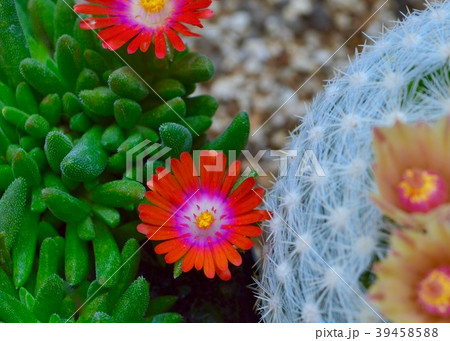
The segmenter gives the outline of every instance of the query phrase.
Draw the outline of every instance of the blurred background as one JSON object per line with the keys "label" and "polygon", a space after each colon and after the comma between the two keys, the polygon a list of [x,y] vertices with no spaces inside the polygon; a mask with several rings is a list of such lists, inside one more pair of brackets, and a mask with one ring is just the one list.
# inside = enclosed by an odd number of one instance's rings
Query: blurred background
{"label": "blurred background", "polygon": [[[382,30],[382,26],[390,27],[394,21],[402,18],[401,13],[424,6],[425,0],[389,0],[383,6],[384,0],[222,0],[213,2],[214,17],[205,21],[205,28],[198,32],[204,35],[202,39],[190,39],[189,44],[191,50],[198,51],[213,59],[216,69],[216,74],[212,81],[199,89],[199,93],[208,93],[220,100],[220,106],[211,131],[211,136],[222,132],[236,114],[243,110],[250,114],[252,134],[323,64],[336,52],[334,56],[304,86],[301,90],[286,103],[270,121],[254,135],[250,137],[248,148],[254,156],[261,149],[282,149],[290,132],[298,125],[299,119],[305,112],[310,101],[323,87],[327,79],[332,79],[337,69],[345,69],[349,56],[354,55],[355,49],[368,40],[366,35],[377,36]],[[276,173],[277,163],[266,153],[260,166],[267,172]],[[258,182],[265,187],[271,187],[272,177],[260,177]],[[342,46],[352,35],[354,35],[346,44]],[[362,29],[355,33],[366,22]]]}

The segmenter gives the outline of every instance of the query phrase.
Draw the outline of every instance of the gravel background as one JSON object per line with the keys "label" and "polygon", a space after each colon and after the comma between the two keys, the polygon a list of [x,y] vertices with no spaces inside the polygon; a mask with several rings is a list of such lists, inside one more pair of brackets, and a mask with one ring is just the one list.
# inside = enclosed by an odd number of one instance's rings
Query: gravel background
{"label": "gravel background", "polygon": [[[384,0],[223,0],[214,2],[215,17],[205,21],[205,28],[200,31],[204,38],[190,39],[191,50],[196,50],[212,58],[216,67],[216,74],[213,80],[198,90],[201,93],[209,93],[219,99],[221,104],[211,130],[212,137],[221,132],[239,111],[244,110],[250,114],[252,134],[276,111],[280,110],[265,126],[250,138],[249,149],[253,155],[264,149],[282,149],[289,132],[297,126],[299,119],[305,112],[309,102],[322,88],[326,80],[332,78],[337,71],[348,63],[348,56],[352,56],[357,48],[367,40],[365,33],[375,37],[382,29],[383,25],[388,27],[408,9],[421,8],[425,1],[410,0],[406,1],[390,0],[383,6]],[[261,164],[266,173],[276,172],[277,164],[266,151]],[[272,177],[259,177],[260,184],[270,188]],[[305,82],[307,83],[280,109],[284,102]],[[368,20],[367,24],[357,33],[353,33]],[[355,35],[337,52],[336,52],[353,34]],[[327,61],[319,72],[316,70]]]}

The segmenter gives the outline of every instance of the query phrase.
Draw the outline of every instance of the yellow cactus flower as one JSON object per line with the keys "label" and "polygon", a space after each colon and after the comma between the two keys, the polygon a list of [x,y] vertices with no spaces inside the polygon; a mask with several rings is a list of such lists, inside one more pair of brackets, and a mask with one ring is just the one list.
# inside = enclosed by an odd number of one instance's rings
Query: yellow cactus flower
{"label": "yellow cactus flower", "polygon": [[438,216],[427,224],[426,228],[427,232],[408,230],[398,230],[392,235],[390,253],[384,260],[374,266],[376,280],[369,290],[369,297],[379,309],[381,313],[393,322],[405,323],[410,322],[421,322],[425,323],[450,322],[450,214],[441,212]]}
{"label": "yellow cactus flower", "polygon": [[404,227],[423,229],[428,220],[439,211],[450,209],[449,191],[450,177],[450,116],[447,116],[431,125],[422,122],[414,125],[409,125],[398,122],[392,127],[386,128],[374,128],[374,152],[375,156],[374,175],[379,191],[372,196],[375,202],[386,215]]}

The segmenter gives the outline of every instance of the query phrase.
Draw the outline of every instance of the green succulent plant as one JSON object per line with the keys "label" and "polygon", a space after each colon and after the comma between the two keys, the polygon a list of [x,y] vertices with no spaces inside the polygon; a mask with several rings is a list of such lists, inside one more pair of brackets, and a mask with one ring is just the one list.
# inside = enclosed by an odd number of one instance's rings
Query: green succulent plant
{"label": "green succulent plant", "polygon": [[80,30],[78,17],[67,5],[71,1],[35,0],[3,0],[0,9],[0,203],[0,322],[181,322],[181,315],[168,313],[177,299],[173,296],[149,298],[149,283],[139,275],[139,242],[144,238],[136,233],[137,217],[136,208],[144,199],[145,187],[133,177],[139,168],[127,173],[126,154],[146,140],[172,149],[165,157],[177,157],[182,152],[194,149],[242,150],[247,142],[249,127],[248,114],[240,113],[218,139],[208,141],[206,134],[219,103],[209,95],[192,96],[196,83],[210,80],[215,72],[212,62],[203,55],[186,51],[182,53],[171,51],[170,58],[159,60],[153,54],[117,55],[103,48],[93,32]]}

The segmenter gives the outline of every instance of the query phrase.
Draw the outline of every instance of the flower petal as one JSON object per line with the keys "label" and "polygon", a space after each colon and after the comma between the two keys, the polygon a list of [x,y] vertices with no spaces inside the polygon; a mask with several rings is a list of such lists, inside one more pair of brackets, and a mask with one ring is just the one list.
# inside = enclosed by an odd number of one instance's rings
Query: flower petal
{"label": "flower petal", "polygon": [[194,245],[188,252],[185,257],[182,264],[181,269],[182,267],[183,272],[187,272],[191,270],[194,266],[198,251],[197,247]]}
{"label": "flower petal", "polygon": [[246,225],[271,219],[271,215],[268,211],[264,210],[255,210],[250,212],[249,212],[234,218],[233,220],[233,224],[240,225]]}
{"label": "flower petal", "polygon": [[185,241],[179,247],[170,251],[166,254],[165,259],[166,263],[171,264],[172,264],[181,259],[191,247],[191,245]]}
{"label": "flower petal", "polygon": [[214,261],[210,248],[208,248],[208,247],[204,249],[204,263],[203,267],[204,273],[206,277],[211,279],[214,278],[215,274],[215,270]]}
{"label": "flower petal", "polygon": [[195,261],[195,268],[198,270],[202,269],[204,265],[204,247],[199,247],[198,250]]}
{"label": "flower petal", "polygon": [[165,31],[165,32],[167,36],[174,48],[178,51],[183,51],[186,49],[185,45],[183,41],[173,30],[169,29]]}
{"label": "flower petal", "polygon": [[137,231],[143,234],[147,235],[148,239],[153,240],[167,240],[175,238],[179,238],[182,234],[181,233],[178,229],[174,228],[157,226],[153,225],[143,224],[139,224],[137,227]]}
{"label": "flower petal", "polygon": [[176,238],[178,239],[174,239],[162,242],[155,247],[155,252],[158,254],[164,254],[176,249],[182,248],[185,244],[181,238]]}
{"label": "flower petal", "polygon": [[265,189],[259,188],[253,190],[244,197],[242,198],[238,198],[229,203],[231,209],[232,208],[235,215],[240,215],[247,212],[252,210],[261,204],[263,200],[264,190]]}
{"label": "flower petal", "polygon": [[223,195],[228,195],[231,190],[235,184],[240,173],[241,166],[241,162],[240,161],[236,161],[232,163],[232,164],[229,168],[225,177],[225,178],[224,182],[222,186],[221,193]]}
{"label": "flower petal", "polygon": [[163,33],[161,32],[157,32],[155,35],[155,53],[157,57],[157,58],[161,59],[165,57],[167,49],[165,37]]}
{"label": "flower petal", "polygon": [[252,225],[241,225],[233,227],[233,232],[243,235],[243,236],[254,237],[260,236],[262,234],[262,230],[258,226]]}
{"label": "flower petal", "polygon": [[217,274],[221,280],[222,279],[223,281],[227,281],[231,279],[231,273],[229,269],[228,268],[224,270],[216,269]]}
{"label": "flower petal", "polygon": [[243,250],[248,250],[252,248],[253,246],[253,241],[248,238],[236,233],[232,233],[228,235],[227,238],[230,242],[239,248]]}
{"label": "flower petal", "polygon": [[221,244],[217,244],[211,247],[211,248],[214,259],[215,264],[218,269],[223,271],[224,270],[228,268],[228,262],[224,251],[220,245]]}
{"label": "flower petal", "polygon": [[238,251],[228,242],[226,240],[222,245],[222,247],[227,257],[227,258],[230,262],[231,263],[236,266],[240,266],[242,263],[242,258]]}

